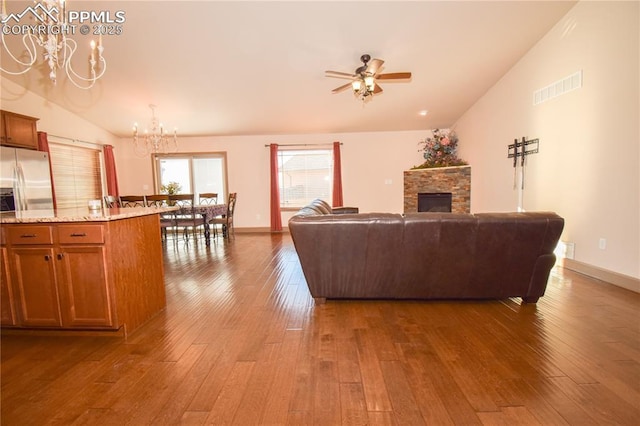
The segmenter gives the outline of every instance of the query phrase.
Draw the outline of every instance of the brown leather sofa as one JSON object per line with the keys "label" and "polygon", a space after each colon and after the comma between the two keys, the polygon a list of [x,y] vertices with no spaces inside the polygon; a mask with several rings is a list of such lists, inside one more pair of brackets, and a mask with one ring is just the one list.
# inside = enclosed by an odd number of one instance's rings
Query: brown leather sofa
{"label": "brown leather sofa", "polygon": [[320,303],[330,299],[495,299],[519,297],[526,303],[534,303],[544,294],[550,271],[556,260],[553,251],[560,237],[564,224],[563,218],[552,212],[461,214],[447,213],[416,213],[403,215],[386,213],[342,214],[323,213],[316,203],[302,209],[291,218],[288,224],[311,295]]}

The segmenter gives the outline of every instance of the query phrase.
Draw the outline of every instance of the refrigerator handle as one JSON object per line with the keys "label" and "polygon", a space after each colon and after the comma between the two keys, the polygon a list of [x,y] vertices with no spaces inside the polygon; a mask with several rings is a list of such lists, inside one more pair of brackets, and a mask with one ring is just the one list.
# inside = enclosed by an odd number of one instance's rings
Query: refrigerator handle
{"label": "refrigerator handle", "polygon": [[14,206],[17,211],[21,210],[21,203],[20,186],[18,168],[17,164],[13,164],[13,170],[12,168],[13,184]]}
{"label": "refrigerator handle", "polygon": [[24,174],[21,163],[17,163],[16,173],[17,173],[18,198],[18,202],[20,206],[20,210],[27,210],[27,205],[24,192],[25,186],[25,181]]}

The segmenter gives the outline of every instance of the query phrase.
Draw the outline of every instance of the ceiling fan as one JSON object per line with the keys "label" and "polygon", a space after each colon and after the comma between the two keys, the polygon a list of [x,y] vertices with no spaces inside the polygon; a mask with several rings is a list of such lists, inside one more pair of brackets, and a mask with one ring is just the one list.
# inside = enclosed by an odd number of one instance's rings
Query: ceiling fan
{"label": "ceiling fan", "polygon": [[371,55],[363,54],[360,59],[364,64],[357,68],[353,74],[335,71],[325,71],[327,77],[346,78],[352,81],[336,88],[332,90],[332,93],[338,93],[350,87],[352,88],[355,95],[360,99],[364,100],[368,97],[383,91],[383,89],[378,85],[376,80],[390,80],[411,79],[411,72],[402,72],[378,74],[378,72],[383,65],[384,61],[380,59],[371,59]]}

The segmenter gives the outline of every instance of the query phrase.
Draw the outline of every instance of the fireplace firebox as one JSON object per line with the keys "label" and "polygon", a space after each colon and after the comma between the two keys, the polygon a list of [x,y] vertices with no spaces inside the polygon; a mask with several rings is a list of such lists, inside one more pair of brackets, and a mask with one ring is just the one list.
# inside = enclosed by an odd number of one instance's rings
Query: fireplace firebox
{"label": "fireplace firebox", "polygon": [[448,192],[446,193],[440,192],[438,193],[418,193],[418,212],[452,212],[452,193]]}

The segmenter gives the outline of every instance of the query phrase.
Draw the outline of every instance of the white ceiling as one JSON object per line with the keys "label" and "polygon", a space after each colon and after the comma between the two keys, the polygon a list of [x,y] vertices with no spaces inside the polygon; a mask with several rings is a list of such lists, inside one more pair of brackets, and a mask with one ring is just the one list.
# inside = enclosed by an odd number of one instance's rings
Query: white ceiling
{"label": "white ceiling", "polygon": [[[576,2],[546,1],[466,1],[358,2],[302,1],[294,2],[142,1],[67,1],[67,10],[125,11],[122,35],[104,35],[103,42],[107,66],[106,75],[89,91],[78,90],[62,77],[54,87],[48,80],[42,61],[38,71],[10,79],[120,137],[130,136],[134,121],[144,128],[150,120],[149,103],[156,104],[158,117],[169,128],[177,127],[179,135],[230,135],[285,134],[415,130],[450,126],[514,65]],[[348,81],[325,77],[324,70],[352,72],[361,64],[359,58],[365,53],[385,61],[383,72],[413,72],[411,81],[380,81],[383,91],[364,104],[348,90],[336,95],[330,91]],[[81,58],[88,58],[89,36],[76,35]],[[21,11],[32,1],[7,1],[8,8]],[[84,59],[76,64],[78,70],[87,70]],[[421,110],[429,110],[427,117],[419,116]],[[2,56],[3,68],[8,60]]]}

